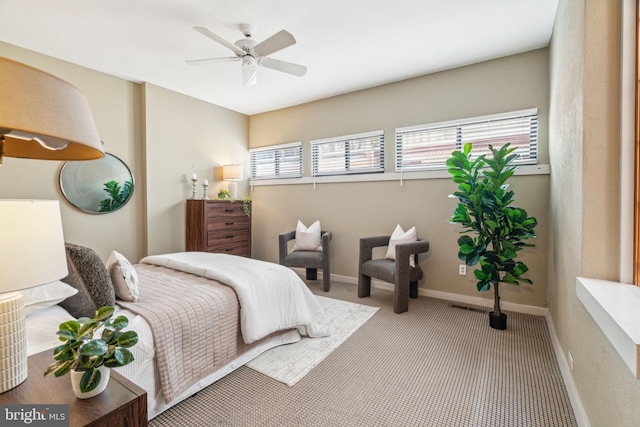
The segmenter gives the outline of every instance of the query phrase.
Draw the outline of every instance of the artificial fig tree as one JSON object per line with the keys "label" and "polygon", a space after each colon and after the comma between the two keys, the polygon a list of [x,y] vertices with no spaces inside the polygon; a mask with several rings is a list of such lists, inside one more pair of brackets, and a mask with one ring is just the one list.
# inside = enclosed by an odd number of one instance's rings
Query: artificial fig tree
{"label": "artificial fig tree", "polygon": [[491,156],[483,155],[472,157],[472,144],[466,143],[461,151],[454,151],[446,163],[448,171],[459,188],[450,196],[458,199],[458,204],[449,222],[463,225],[462,234],[458,240],[459,249],[458,256],[468,266],[479,264],[479,269],[474,270],[478,290],[484,292],[494,288],[494,311],[490,313],[490,326],[499,329],[506,329],[506,314],[501,311],[500,306],[499,283],[518,285],[522,282],[533,283],[523,276],[529,269],[522,261],[517,261],[518,253],[525,247],[533,247],[526,240],[535,237],[534,229],[538,220],[529,216],[524,209],[512,206],[515,193],[508,188],[507,180],[514,174],[517,167],[511,163],[518,157],[508,143],[496,150],[489,144]]}

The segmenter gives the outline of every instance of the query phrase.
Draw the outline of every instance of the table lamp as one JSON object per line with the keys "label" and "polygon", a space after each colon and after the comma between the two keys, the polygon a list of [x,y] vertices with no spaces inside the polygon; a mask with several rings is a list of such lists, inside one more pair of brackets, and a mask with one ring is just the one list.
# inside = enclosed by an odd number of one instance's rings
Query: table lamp
{"label": "table lamp", "polygon": [[66,277],[68,273],[65,248],[59,204],[58,200],[0,200],[0,222],[4,226],[0,244],[0,394],[22,383],[27,377],[27,347],[23,298],[21,293],[16,291],[48,283]]}
{"label": "table lamp", "polygon": [[223,179],[229,182],[229,191],[231,199],[237,199],[237,184],[235,181],[243,179],[243,170],[242,165],[232,164],[230,165],[223,165]]}

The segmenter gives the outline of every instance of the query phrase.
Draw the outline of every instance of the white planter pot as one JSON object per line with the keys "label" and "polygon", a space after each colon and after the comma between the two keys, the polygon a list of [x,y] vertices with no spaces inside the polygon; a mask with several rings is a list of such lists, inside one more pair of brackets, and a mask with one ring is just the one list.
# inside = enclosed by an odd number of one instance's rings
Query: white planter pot
{"label": "white planter pot", "polygon": [[85,393],[80,390],[80,381],[85,371],[70,371],[72,388],[76,395],[80,399],[85,399],[93,397],[99,394],[105,390],[108,385],[110,377],[110,373],[111,369],[104,366],[97,368],[101,375],[101,380],[97,387],[90,391]]}

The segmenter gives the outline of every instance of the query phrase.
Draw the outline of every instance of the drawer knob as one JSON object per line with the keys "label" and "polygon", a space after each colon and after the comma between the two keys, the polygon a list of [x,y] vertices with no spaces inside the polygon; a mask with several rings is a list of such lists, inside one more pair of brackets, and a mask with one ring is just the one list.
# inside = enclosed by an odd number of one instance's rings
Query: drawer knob
{"label": "drawer knob", "polygon": [[235,210],[231,209],[225,209],[225,212],[232,212]]}
{"label": "drawer knob", "polygon": [[227,235],[226,237],[227,239],[235,237],[232,235]]}
{"label": "drawer knob", "polygon": [[226,222],[225,225],[232,225],[235,223],[233,222]]}

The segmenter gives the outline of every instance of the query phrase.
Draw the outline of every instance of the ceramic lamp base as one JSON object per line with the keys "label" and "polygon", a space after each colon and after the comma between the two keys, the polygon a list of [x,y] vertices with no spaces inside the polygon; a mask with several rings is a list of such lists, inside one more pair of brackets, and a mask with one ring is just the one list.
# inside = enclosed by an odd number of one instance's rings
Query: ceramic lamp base
{"label": "ceramic lamp base", "polygon": [[233,199],[237,199],[237,183],[235,182],[229,182],[229,189],[230,197]]}
{"label": "ceramic lamp base", "polygon": [[25,320],[23,299],[22,294],[15,292],[0,295],[0,394],[17,386],[26,380],[28,371],[27,368],[27,349]]}

